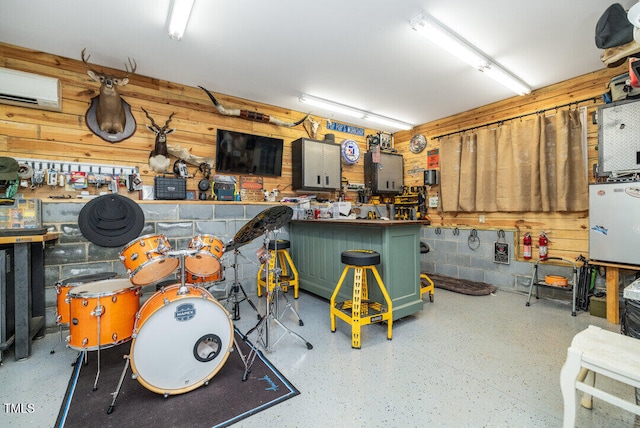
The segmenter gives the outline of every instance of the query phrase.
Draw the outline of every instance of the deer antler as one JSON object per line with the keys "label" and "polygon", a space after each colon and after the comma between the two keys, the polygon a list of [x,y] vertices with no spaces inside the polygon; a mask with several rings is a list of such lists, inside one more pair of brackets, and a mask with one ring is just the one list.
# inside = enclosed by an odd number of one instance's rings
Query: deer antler
{"label": "deer antler", "polygon": [[88,69],[97,74],[101,74],[101,73],[95,70],[88,62],[90,55],[89,55],[85,58],[86,47],[85,49],[84,47],[81,53],[81,58],[83,62],[87,67]]}
{"label": "deer antler", "polygon": [[162,129],[162,130],[166,130],[167,129],[169,124],[172,119],[172,117],[175,113],[176,112],[172,112],[171,114],[165,123],[165,124]]}
{"label": "deer antler", "polygon": [[146,116],[151,122],[153,127],[156,129],[160,130],[160,126],[159,128],[157,124],[156,124],[154,120],[149,114],[142,106],[141,109],[145,112]]}

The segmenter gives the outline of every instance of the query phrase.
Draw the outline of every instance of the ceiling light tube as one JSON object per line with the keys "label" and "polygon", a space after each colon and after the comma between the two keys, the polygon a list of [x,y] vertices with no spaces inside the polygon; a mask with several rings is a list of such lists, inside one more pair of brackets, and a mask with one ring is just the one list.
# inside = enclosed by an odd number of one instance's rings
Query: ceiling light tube
{"label": "ceiling light tube", "polygon": [[413,128],[411,124],[386,117],[335,102],[313,96],[306,94],[302,94],[299,98],[300,102],[304,103],[325,109],[338,113],[344,114],[355,118],[362,119],[399,129],[406,130]]}
{"label": "ceiling light tube", "polygon": [[402,130],[409,130],[413,128],[413,125],[393,119],[388,118],[381,116],[371,114],[367,114],[364,118],[369,121],[374,122],[379,124],[396,128]]}
{"label": "ceiling light tube", "polygon": [[169,18],[168,31],[170,37],[174,39],[179,40],[183,37],[192,9],[195,0],[173,0],[171,11]]}
{"label": "ceiling light tube", "polygon": [[304,94],[300,96],[299,101],[304,103],[329,110],[338,113],[344,114],[349,116],[361,119],[364,117],[364,112],[360,110],[341,104],[327,100]]}
{"label": "ceiling light tube", "polygon": [[480,71],[484,72],[490,77],[520,95],[528,94],[532,91],[527,85],[514,75],[502,67],[481,51],[434,18],[424,13],[422,13],[411,20],[411,27],[448,52]]}

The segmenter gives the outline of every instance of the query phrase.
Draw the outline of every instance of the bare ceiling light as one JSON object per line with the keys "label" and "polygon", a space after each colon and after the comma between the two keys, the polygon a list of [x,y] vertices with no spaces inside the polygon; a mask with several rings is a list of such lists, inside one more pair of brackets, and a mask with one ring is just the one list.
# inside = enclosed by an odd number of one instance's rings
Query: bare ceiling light
{"label": "bare ceiling light", "polygon": [[170,37],[180,41],[184,34],[193,6],[195,0],[173,0],[172,5],[171,12],[169,16],[168,32]]}
{"label": "bare ceiling light", "polygon": [[531,88],[520,79],[467,41],[458,35],[431,16],[425,13],[422,13],[411,20],[411,27],[448,52],[452,54],[478,70],[483,72],[496,81],[520,95],[530,94]]}
{"label": "bare ceiling light", "polygon": [[359,119],[363,119],[383,125],[402,130],[407,130],[412,129],[413,125],[397,120],[362,110],[349,106],[332,101],[320,98],[306,94],[302,94],[299,98],[300,102],[304,103],[342,114]]}

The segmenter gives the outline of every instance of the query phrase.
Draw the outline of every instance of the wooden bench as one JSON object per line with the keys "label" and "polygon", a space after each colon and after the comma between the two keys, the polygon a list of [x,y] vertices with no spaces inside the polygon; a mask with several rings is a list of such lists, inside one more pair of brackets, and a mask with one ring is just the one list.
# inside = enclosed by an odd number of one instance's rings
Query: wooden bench
{"label": "wooden bench", "polygon": [[[575,426],[576,412],[576,389],[586,393],[582,403],[587,408],[591,408],[591,396],[595,397],[640,416],[640,406],[636,404],[595,387],[595,373],[597,373],[640,389],[640,340],[630,337],[604,330],[595,326],[590,326],[585,330],[575,335],[567,352],[567,358],[561,370],[560,377],[561,389],[564,402],[564,415],[563,424],[565,428]],[[594,376],[587,376],[587,371],[592,372]]]}

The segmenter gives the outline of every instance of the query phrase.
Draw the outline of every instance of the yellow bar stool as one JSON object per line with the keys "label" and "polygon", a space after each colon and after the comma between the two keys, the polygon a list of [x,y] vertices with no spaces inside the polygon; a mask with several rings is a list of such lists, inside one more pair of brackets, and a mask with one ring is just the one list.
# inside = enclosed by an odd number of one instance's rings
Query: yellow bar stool
{"label": "yellow bar stool", "polygon": [[286,240],[277,240],[277,242],[272,240],[268,244],[268,249],[270,253],[270,258],[268,263],[262,263],[257,272],[257,293],[258,297],[262,297],[262,289],[267,287],[270,294],[275,286],[275,277],[276,259],[278,263],[277,266],[281,271],[279,280],[279,284],[283,292],[287,292],[289,287],[293,287],[294,293],[294,298],[297,299],[299,292],[299,275],[288,250],[290,247],[290,241]]}
{"label": "yellow bar stool", "polygon": [[[341,253],[341,262],[346,265],[331,297],[330,304],[331,332],[336,332],[336,316],[352,326],[352,348],[361,349],[361,326],[386,321],[388,325],[387,339],[392,340],[392,302],[376,267],[380,262],[380,253],[369,250],[349,250]],[[352,269],[354,277],[352,299],[342,302],[335,302],[349,269]],[[368,300],[368,293],[367,274],[368,270],[372,273],[379,287],[385,301],[384,304]]]}
{"label": "yellow bar stool", "polygon": [[433,282],[430,278],[426,273],[420,273],[420,298],[422,298],[425,293],[429,293],[429,298],[430,302],[434,302],[434,293],[435,287]]}

